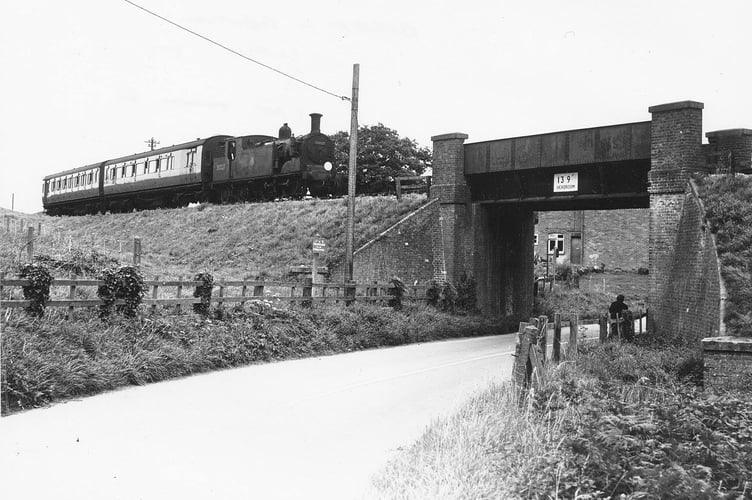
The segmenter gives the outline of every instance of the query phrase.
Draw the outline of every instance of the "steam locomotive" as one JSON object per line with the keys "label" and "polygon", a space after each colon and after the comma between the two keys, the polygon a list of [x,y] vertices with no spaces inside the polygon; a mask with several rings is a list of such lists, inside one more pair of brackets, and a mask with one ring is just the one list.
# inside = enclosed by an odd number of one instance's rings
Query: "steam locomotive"
{"label": "steam locomotive", "polygon": [[346,189],[346,178],[334,171],[334,142],[320,131],[321,113],[311,113],[311,131],[296,138],[286,123],[279,130],[278,137],[262,135],[239,136],[219,135],[88,165],[47,176],[43,179],[43,207],[49,215],[77,215],[109,212],[127,212],[137,209],[181,207],[195,202],[228,203],[242,201],[261,201],[279,198],[300,198],[308,194],[315,196],[342,195]]}

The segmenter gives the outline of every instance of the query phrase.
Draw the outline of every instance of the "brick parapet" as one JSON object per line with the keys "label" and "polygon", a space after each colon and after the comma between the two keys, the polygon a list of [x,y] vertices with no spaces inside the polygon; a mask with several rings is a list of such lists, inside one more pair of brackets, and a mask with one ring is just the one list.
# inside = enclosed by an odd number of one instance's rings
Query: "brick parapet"
{"label": "brick parapet", "polygon": [[737,172],[750,172],[752,169],[752,130],[748,129],[728,129],[710,132],[705,134],[708,140],[708,144],[706,148],[706,154],[708,162],[713,168],[712,170],[732,169]]}
{"label": "brick parapet", "polygon": [[651,128],[651,170],[671,170],[678,169],[690,171],[695,171],[705,167],[702,152],[702,112],[704,104],[693,101],[682,101],[649,107],[649,111],[652,115]]}
{"label": "brick parapet", "polygon": [[736,337],[710,337],[702,339],[704,367],[704,385],[706,389],[717,391],[736,390],[749,391],[752,386],[752,338]]}
{"label": "brick parapet", "polygon": [[[431,197],[438,197],[442,194],[446,194],[447,190],[442,190],[442,186],[467,186],[467,182],[465,179],[465,148],[464,143],[467,138],[467,134],[455,133],[436,135],[430,138],[433,142],[433,162],[431,166],[433,171],[433,178],[431,188]],[[450,199],[446,199],[441,202],[453,203],[456,201]]]}

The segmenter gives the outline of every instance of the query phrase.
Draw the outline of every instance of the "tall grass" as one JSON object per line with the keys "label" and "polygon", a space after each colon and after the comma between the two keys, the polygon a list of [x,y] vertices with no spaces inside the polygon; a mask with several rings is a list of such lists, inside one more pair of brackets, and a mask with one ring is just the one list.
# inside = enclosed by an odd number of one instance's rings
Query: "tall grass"
{"label": "tall grass", "polygon": [[440,339],[501,333],[497,322],[480,317],[452,316],[410,304],[399,311],[359,303],[349,307],[319,304],[309,308],[280,306],[268,301],[250,301],[243,307],[215,309],[210,320],[192,313],[174,314],[166,310],[154,315],[143,314],[133,320],[116,316],[104,321],[94,313],[79,313],[74,321],[66,321],[59,312],[46,312],[42,319],[31,318],[14,310],[7,322],[2,338],[2,413],[41,406],[61,399],[92,394],[131,384],[139,385],[201,372],[254,363],[295,358]]}
{"label": "tall grass", "polygon": [[453,417],[435,423],[415,445],[400,454],[374,480],[371,496],[378,498],[548,498],[606,499],[611,498],[681,499],[696,498],[719,499],[752,498],[752,402],[742,393],[703,393],[696,385],[702,376],[702,360],[695,347],[618,344],[583,346],[575,363],[569,362],[546,368],[544,383],[519,401],[510,385],[494,385]]}
{"label": "tall grass", "polygon": [[419,441],[402,453],[375,477],[368,498],[426,499],[490,499],[534,497],[540,490],[540,485],[548,483],[547,473],[561,474],[566,452],[560,445],[562,438],[562,426],[570,412],[558,412],[553,418],[543,419],[532,404],[519,404],[516,389],[509,383],[497,383],[475,397],[453,416],[434,422]]}

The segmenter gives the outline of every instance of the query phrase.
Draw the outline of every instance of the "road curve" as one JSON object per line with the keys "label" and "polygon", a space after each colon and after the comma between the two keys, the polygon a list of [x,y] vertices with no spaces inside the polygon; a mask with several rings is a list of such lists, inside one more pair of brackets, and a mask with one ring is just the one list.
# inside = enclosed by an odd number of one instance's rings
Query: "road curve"
{"label": "road curve", "polygon": [[511,375],[515,334],[420,344],[245,367],[146,386],[130,388],[14,415],[0,420],[0,492],[6,498],[107,499],[191,499],[358,498],[371,478],[401,446],[409,446],[433,419],[452,413],[472,394],[494,380],[506,380]]}

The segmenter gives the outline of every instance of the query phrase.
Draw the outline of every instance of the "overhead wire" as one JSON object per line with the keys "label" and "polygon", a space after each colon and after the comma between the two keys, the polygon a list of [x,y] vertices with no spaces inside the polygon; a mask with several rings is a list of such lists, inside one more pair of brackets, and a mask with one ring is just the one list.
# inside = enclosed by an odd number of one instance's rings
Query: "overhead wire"
{"label": "overhead wire", "polygon": [[300,83],[324,93],[340,99],[344,101],[350,101],[349,97],[334,93],[298,78],[243,54],[208,37],[194,31],[152,11],[130,0],[122,0],[125,2],[159,19],[221,48],[240,57],[286,77]]}

